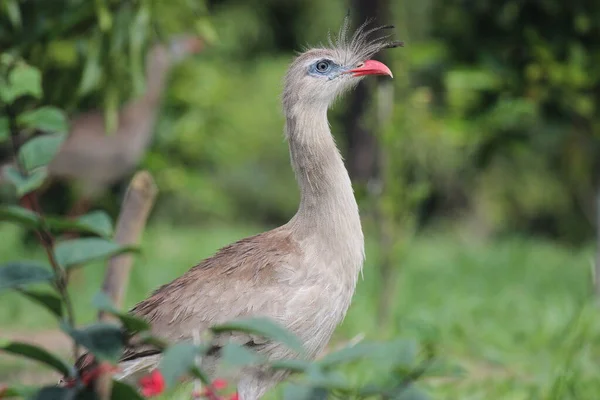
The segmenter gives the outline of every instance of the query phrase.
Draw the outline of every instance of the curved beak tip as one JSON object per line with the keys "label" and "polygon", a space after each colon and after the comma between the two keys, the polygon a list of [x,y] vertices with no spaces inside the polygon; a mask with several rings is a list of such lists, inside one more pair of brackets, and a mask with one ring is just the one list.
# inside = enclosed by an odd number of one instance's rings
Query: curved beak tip
{"label": "curved beak tip", "polygon": [[348,73],[352,73],[352,77],[356,77],[368,75],[385,75],[389,76],[393,78],[393,75],[390,69],[384,64],[378,61],[374,60],[367,60],[360,67],[347,71]]}

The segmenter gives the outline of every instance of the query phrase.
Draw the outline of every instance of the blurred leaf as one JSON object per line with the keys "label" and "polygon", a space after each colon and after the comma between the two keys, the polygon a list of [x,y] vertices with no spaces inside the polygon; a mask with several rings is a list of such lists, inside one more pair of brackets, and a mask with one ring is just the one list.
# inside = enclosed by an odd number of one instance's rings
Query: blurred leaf
{"label": "blurred leaf", "polygon": [[312,366],[311,362],[305,360],[297,359],[284,359],[282,360],[277,360],[269,363],[270,367],[274,369],[284,369],[289,370],[295,372],[304,372]]}
{"label": "blurred leaf", "polygon": [[112,23],[112,17],[110,12],[105,1],[103,0],[94,0],[97,16],[99,23],[100,29],[105,32],[107,32],[111,29]]}
{"label": "blurred leaf", "polygon": [[218,35],[209,17],[201,17],[197,19],[195,26],[197,31],[199,35],[202,39],[207,45],[212,45],[216,43],[218,39]]}
{"label": "blurred leaf", "polygon": [[314,388],[306,386],[299,385],[294,383],[290,383],[284,387],[283,394],[283,400],[325,400],[329,398],[327,390],[320,388]]}
{"label": "blurred leaf", "polygon": [[163,354],[159,364],[159,368],[163,375],[167,387],[172,387],[178,383],[180,378],[188,373],[193,366],[194,368],[196,361],[196,357],[201,354],[199,347],[191,343],[178,343],[170,347],[169,346]]}
{"label": "blurred leaf", "polygon": [[128,313],[119,311],[113,304],[110,298],[103,292],[98,292],[92,300],[92,303],[98,310],[105,311],[119,318],[125,329],[129,332],[142,332],[150,329],[150,326],[147,322]]}
{"label": "blurred leaf", "polygon": [[120,381],[113,380],[112,385],[112,389],[111,400],[142,400],[144,399],[136,389],[132,386]]}
{"label": "blurred leaf", "polygon": [[35,129],[49,133],[68,133],[69,129],[69,126],[66,115],[58,108],[48,106],[44,106],[30,111],[25,112],[18,117],[17,120],[18,124],[27,128]]}
{"label": "blurred leaf", "polygon": [[294,350],[300,353],[304,352],[302,343],[295,335],[284,328],[280,325],[267,318],[250,318],[246,319],[239,319],[223,324],[214,326],[210,329],[215,333],[231,331],[238,331],[262,336],[282,343]]}
{"label": "blurred leaf", "polygon": [[113,228],[112,221],[110,217],[106,212],[102,211],[93,211],[89,213],[78,218],[77,221],[79,225],[89,228],[90,231],[93,231],[102,236],[107,237],[111,236],[113,232]]}
{"label": "blurred leaf", "polygon": [[47,176],[47,170],[44,168],[37,169],[26,176],[24,176],[13,166],[7,166],[4,171],[5,177],[15,186],[17,195],[18,197],[22,197],[42,186]]}
{"label": "blurred leaf", "polygon": [[227,343],[221,351],[221,362],[228,366],[233,367],[238,367],[257,364],[261,363],[266,360],[255,352],[245,347],[235,343]]}
{"label": "blurred leaf", "polygon": [[[69,231],[74,231],[86,233],[92,233],[107,238],[111,238],[113,230],[111,218],[103,211],[94,211],[75,220],[67,219],[63,217],[46,217],[45,220],[46,224],[54,231],[62,232]],[[0,220],[2,214],[0,208]]]}
{"label": "blurred leaf", "polygon": [[25,170],[32,171],[37,168],[48,165],[55,157],[66,137],[66,134],[44,134],[29,140],[19,149],[19,158]]}
{"label": "blurred leaf", "polygon": [[0,117],[0,143],[9,139],[10,137],[10,132],[9,119],[6,117]]}
{"label": "blurred leaf", "polygon": [[399,389],[397,393],[396,393],[390,398],[394,400],[430,400],[431,398],[427,393],[420,389],[412,385]]}
{"label": "blurred leaf", "polygon": [[401,364],[404,366],[412,365],[416,360],[417,353],[416,342],[407,340],[394,340],[396,341],[381,343],[373,343],[363,342],[350,346],[329,354],[316,362],[319,365],[325,368],[329,368],[339,365],[366,359],[383,359],[395,365]]}
{"label": "blurred leaf", "polygon": [[30,399],[34,394],[40,390],[40,387],[27,386],[17,385],[19,386],[0,387],[0,395],[2,399],[7,398],[13,398],[13,397]]}
{"label": "blurred leaf", "polygon": [[121,246],[114,242],[101,238],[81,238],[60,242],[55,247],[55,253],[57,262],[64,268],[69,268],[91,261],[114,256],[129,251],[136,251],[136,248],[129,246]]}
{"label": "blurred leaf", "polygon": [[81,79],[76,93],[80,96],[86,95],[99,86],[102,73],[100,51],[100,44],[102,36],[99,34],[91,38],[86,44],[87,58],[83,70]]}
{"label": "blurred leaf", "polygon": [[54,279],[54,275],[50,269],[37,264],[21,261],[17,261],[1,265],[0,268],[0,290],[11,288],[15,288],[24,285],[35,283],[47,282]]}
{"label": "blurred leaf", "polygon": [[40,219],[36,213],[28,209],[21,207],[13,205],[7,206],[0,206],[0,221],[4,221],[13,222],[26,227],[35,229],[39,227],[40,223]]}
{"label": "blurred leaf", "polygon": [[61,318],[63,315],[62,299],[57,295],[53,293],[49,292],[43,292],[24,289],[18,289],[19,292],[34,301],[43,306],[47,309],[53,314],[59,318]]}
{"label": "blurred leaf", "polygon": [[77,392],[75,388],[67,388],[52,386],[48,386],[40,389],[37,393],[27,399],[30,400],[75,400],[76,398]]}
{"label": "blurred leaf", "polygon": [[50,353],[44,349],[34,345],[18,342],[4,341],[0,341],[0,350],[4,351],[4,352],[25,357],[29,359],[37,361],[47,365],[59,372],[65,376],[72,376],[72,369],[68,364],[56,356]]}
{"label": "blurred leaf", "polygon": [[75,329],[61,322],[61,329],[74,339],[78,344],[87,348],[92,353],[100,359],[116,363],[122,354],[125,338],[121,328],[117,325],[105,323],[98,323],[90,325],[81,329]]}
{"label": "blurred leaf", "polygon": [[17,0],[3,0],[2,3],[4,6],[7,15],[13,27],[20,29],[22,26],[21,14]]}
{"label": "blurred leaf", "polygon": [[17,64],[10,72],[8,82],[2,83],[0,80],[0,98],[5,102],[10,104],[16,99],[25,95],[30,95],[36,98],[40,98],[42,93],[41,84],[41,74],[36,68],[23,64]]}

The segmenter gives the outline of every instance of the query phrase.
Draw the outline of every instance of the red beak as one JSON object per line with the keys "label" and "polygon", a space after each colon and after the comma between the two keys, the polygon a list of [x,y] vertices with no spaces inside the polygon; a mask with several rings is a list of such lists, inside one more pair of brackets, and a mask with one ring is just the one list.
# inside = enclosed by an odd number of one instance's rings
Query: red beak
{"label": "red beak", "polygon": [[352,73],[354,77],[369,75],[387,75],[393,77],[391,70],[384,64],[378,61],[374,60],[368,60],[363,63],[363,65],[357,68],[347,71],[347,73]]}

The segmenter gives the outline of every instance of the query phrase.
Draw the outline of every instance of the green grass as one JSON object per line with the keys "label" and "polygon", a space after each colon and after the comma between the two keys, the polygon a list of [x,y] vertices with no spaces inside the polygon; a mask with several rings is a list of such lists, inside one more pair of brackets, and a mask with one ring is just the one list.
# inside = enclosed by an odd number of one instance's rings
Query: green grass
{"label": "green grass", "polygon": [[[591,303],[590,264],[593,254],[590,249],[569,249],[552,243],[522,238],[512,238],[486,244],[461,238],[438,234],[421,236],[408,246],[405,254],[396,261],[400,272],[395,296],[393,320],[387,330],[377,325],[376,313],[381,284],[377,270],[378,258],[376,246],[368,242],[364,279],[360,281],[353,303],[345,321],[336,333],[334,340],[343,341],[363,332],[369,340],[388,339],[396,336],[419,339],[426,338],[435,342],[438,355],[448,362],[460,365],[465,371],[458,377],[429,379],[422,383],[437,399],[596,399],[600,390],[600,328],[598,312]],[[154,288],[177,276],[221,246],[262,229],[254,227],[200,227],[196,230],[175,228],[167,225],[154,225],[144,236],[143,252],[132,272],[127,298],[128,307],[143,298]],[[26,300],[10,293],[0,295],[0,325],[3,331],[14,329],[42,329],[54,326],[52,318]],[[103,272],[101,263],[86,267],[72,289],[79,321],[88,322],[94,318],[88,303],[99,287]],[[12,226],[0,226],[0,262],[18,258],[42,258],[42,252],[23,249]],[[357,366],[346,371],[357,383],[371,379],[375,369]],[[7,365],[0,360],[0,383],[7,377]],[[10,370],[14,372],[14,361]]]}

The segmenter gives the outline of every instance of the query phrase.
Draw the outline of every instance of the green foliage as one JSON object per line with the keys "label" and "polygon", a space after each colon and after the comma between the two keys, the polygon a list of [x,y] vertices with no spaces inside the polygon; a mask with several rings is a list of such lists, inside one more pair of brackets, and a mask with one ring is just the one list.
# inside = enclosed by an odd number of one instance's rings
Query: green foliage
{"label": "green foliage", "polygon": [[61,266],[66,269],[75,267],[83,263],[89,262],[98,259],[102,259],[123,253],[129,251],[135,251],[134,247],[122,246],[112,241],[101,238],[82,238],[63,241],[57,244],[54,249],[57,263]]}
{"label": "green foliage", "polygon": [[45,364],[66,376],[72,376],[72,368],[62,360],[43,349],[39,347],[25,343],[15,342],[5,342],[0,344],[0,350],[4,352],[19,355]]}
{"label": "green foliage", "polygon": [[0,290],[12,288],[17,288],[27,284],[46,282],[51,281],[54,277],[50,269],[44,266],[33,263],[19,261],[17,262],[13,262],[0,266]]}
{"label": "green foliage", "polygon": [[150,329],[150,325],[145,321],[129,314],[118,310],[112,303],[109,297],[104,292],[99,292],[92,300],[93,305],[99,310],[107,312],[117,317],[120,321],[123,327],[130,333],[134,333],[146,331]]}
{"label": "green foliage", "polygon": [[122,329],[116,325],[104,323],[98,323],[90,325],[80,329],[73,328],[68,325],[63,323],[60,328],[75,340],[76,343],[86,348],[97,357],[101,360],[105,360],[115,362],[121,357],[125,341],[125,335]]}
{"label": "green foliage", "polygon": [[234,331],[238,331],[255,335],[261,336],[280,342],[299,353],[302,354],[304,353],[302,342],[293,334],[275,322],[265,318],[250,318],[246,319],[238,319],[227,323],[214,326],[210,329],[215,333]]}

